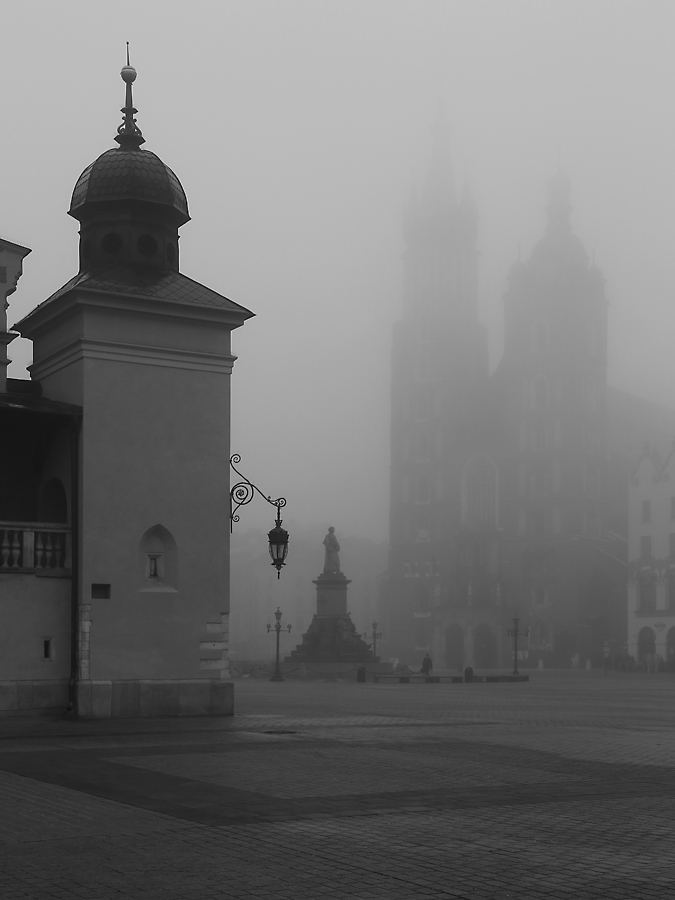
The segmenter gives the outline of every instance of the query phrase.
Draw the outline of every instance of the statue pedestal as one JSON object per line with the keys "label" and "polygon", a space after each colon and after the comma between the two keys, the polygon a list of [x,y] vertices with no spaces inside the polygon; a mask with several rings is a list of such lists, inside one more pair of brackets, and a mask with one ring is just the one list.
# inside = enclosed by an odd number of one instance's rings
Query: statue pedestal
{"label": "statue pedestal", "polygon": [[374,663],[378,661],[373,655],[372,650],[356,631],[347,608],[347,587],[351,582],[341,573],[324,573],[312,582],[316,585],[317,595],[317,611],[300,645],[285,659],[285,663],[306,663],[310,668],[314,664],[320,667],[330,664],[332,668],[348,667],[369,662]]}
{"label": "statue pedestal", "polygon": [[351,582],[343,573],[323,573],[313,582],[317,590],[317,599],[316,616],[347,616],[347,587]]}

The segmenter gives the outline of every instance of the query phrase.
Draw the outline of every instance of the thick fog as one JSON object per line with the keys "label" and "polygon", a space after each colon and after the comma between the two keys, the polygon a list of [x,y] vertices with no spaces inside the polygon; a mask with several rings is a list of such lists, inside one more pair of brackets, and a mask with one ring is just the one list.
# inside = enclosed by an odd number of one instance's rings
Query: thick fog
{"label": "thick fog", "polygon": [[[182,228],[181,270],[257,313],[234,336],[232,450],[242,454],[242,470],[267,492],[289,499],[285,524],[317,529],[317,572],[325,526],[380,541],[387,537],[389,442],[389,353],[392,322],[399,316],[401,294],[402,212],[412,184],[423,182],[439,107],[444,107],[451,126],[452,163],[457,184],[470,177],[479,208],[480,298],[483,321],[490,327],[493,365],[500,356],[502,302],[507,273],[520,251],[525,259],[544,228],[547,179],[561,165],[573,184],[573,227],[606,277],[610,311],[610,382],[671,406],[675,378],[671,336],[675,331],[675,130],[673,120],[675,6],[670,2],[573,2],[369,0],[114,3],[60,1],[4,4],[1,235],[33,248],[8,314],[13,323],[77,272],[77,223],[65,215],[78,174],[113,142],[124,94],[119,74],[127,39],[138,75],[134,98],[146,145],[174,169],[186,189],[193,221]],[[272,512],[259,503],[242,511],[241,528],[271,526]],[[23,377],[31,348],[18,340],[11,345],[13,377]]]}

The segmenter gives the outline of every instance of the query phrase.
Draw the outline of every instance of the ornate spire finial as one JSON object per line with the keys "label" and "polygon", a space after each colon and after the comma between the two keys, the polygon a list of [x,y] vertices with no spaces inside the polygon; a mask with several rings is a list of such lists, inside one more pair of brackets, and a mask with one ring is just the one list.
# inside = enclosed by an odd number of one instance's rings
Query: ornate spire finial
{"label": "ornate spire finial", "polygon": [[121,109],[124,117],[122,124],[118,127],[115,139],[123,150],[136,150],[140,149],[141,144],[145,142],[141,131],[138,127],[134,116],[138,110],[133,106],[132,85],[137,76],[136,70],[130,65],[129,56],[129,42],[127,42],[127,63],[122,69],[120,74],[126,85],[125,107]]}

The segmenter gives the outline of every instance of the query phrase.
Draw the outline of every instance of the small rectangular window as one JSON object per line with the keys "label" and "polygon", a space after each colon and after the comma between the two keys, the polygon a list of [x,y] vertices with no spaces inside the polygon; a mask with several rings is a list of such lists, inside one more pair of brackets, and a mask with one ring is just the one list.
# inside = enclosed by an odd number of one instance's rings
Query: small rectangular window
{"label": "small rectangular window", "polygon": [[642,500],[642,522],[647,523],[651,521],[651,502],[648,500]]}
{"label": "small rectangular window", "polygon": [[44,661],[50,661],[52,658],[52,642],[51,638],[44,638],[42,641],[42,657]]}
{"label": "small rectangular window", "polygon": [[111,599],[111,585],[102,583],[92,583],[91,588],[91,599]]}
{"label": "small rectangular window", "polygon": [[652,547],[651,536],[642,536],[640,540],[641,540],[641,559],[650,559],[652,554]]}
{"label": "small rectangular window", "polygon": [[561,509],[555,508],[552,512],[552,534],[561,534]]}

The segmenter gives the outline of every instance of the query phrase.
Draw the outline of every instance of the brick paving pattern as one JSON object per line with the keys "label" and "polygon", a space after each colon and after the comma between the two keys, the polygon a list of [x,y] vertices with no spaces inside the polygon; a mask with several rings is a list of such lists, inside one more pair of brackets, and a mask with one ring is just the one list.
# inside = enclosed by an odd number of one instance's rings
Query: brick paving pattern
{"label": "brick paving pattern", "polygon": [[85,900],[223,898],[394,900],[445,898],[488,900],[675,898],[675,678],[584,673],[535,674],[530,684],[460,685],[388,685],[246,681],[236,683],[237,716],[223,721],[0,722],[0,898],[81,898]]}

